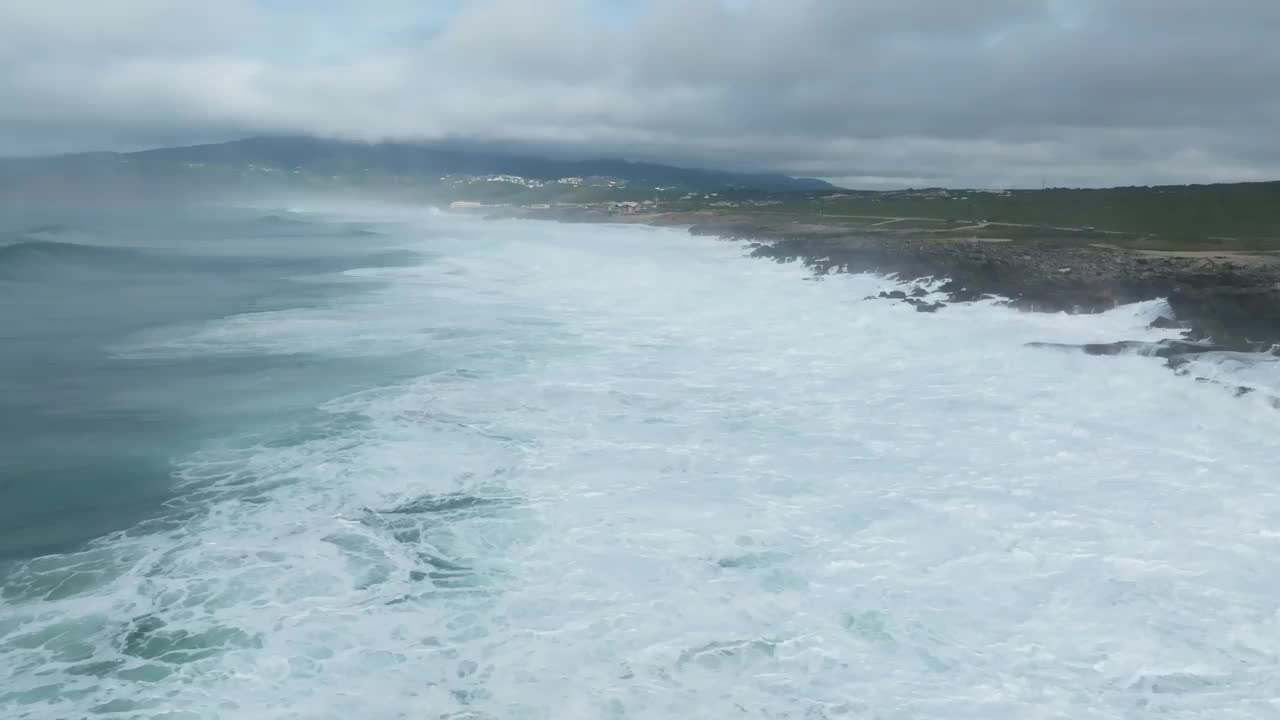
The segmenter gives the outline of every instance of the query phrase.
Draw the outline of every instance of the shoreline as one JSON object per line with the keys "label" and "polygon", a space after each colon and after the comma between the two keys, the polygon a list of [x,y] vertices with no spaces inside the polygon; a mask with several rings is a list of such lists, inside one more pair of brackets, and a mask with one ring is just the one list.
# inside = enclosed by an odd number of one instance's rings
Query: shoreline
{"label": "shoreline", "polygon": [[914,304],[924,313],[942,310],[946,305],[999,295],[1018,309],[1043,312],[1095,313],[1129,303],[1164,297],[1174,314],[1162,326],[1185,329],[1181,353],[1210,350],[1280,353],[1280,253],[1262,251],[1133,249],[1060,237],[992,238],[917,229],[851,228],[821,223],[821,218],[780,222],[750,215],[696,211],[615,216],[588,209],[514,209],[489,216],[609,224],[637,224],[686,228],[693,236],[707,236],[746,243],[752,256],[783,262],[802,262],[818,276],[837,273],[874,272],[896,275],[909,293],[915,279],[948,278],[940,290],[947,300],[932,306],[906,296],[889,298]]}

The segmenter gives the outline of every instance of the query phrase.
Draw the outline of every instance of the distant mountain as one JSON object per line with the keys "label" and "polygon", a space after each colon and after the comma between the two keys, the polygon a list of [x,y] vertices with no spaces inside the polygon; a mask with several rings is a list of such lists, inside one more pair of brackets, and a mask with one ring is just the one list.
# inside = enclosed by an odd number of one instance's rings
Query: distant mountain
{"label": "distant mountain", "polygon": [[74,178],[79,185],[96,178],[115,178],[137,182],[184,178],[194,181],[270,175],[283,179],[299,176],[363,182],[387,181],[432,184],[451,176],[486,176],[509,175],[543,182],[574,177],[610,177],[635,186],[677,188],[690,191],[745,189],[764,191],[822,191],[836,187],[822,180],[763,173],[741,173],[670,166],[613,159],[569,161],[467,149],[458,149],[438,144],[387,142],[374,144],[303,137],[260,137],[223,143],[159,149],[128,153],[93,153],[55,157],[0,161],[0,187],[28,181],[57,182]]}

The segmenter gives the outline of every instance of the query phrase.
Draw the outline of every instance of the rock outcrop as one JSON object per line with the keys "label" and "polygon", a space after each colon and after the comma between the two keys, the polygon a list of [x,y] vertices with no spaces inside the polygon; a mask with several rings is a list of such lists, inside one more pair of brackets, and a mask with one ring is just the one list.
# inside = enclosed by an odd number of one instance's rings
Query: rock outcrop
{"label": "rock outcrop", "polygon": [[[968,302],[992,295],[1007,298],[1014,307],[1040,311],[1099,312],[1120,304],[1164,297],[1191,340],[1210,340],[1225,349],[1255,351],[1280,346],[1280,257],[1263,255],[1154,253],[1050,241],[988,243],[961,238],[899,234],[855,234],[847,230],[817,226],[787,227],[737,221],[692,226],[691,233],[751,241],[752,255],[782,262],[802,261],[820,275],[836,272],[889,272],[903,279],[947,278],[940,290],[952,302]],[[892,298],[906,300],[910,290],[885,293]]]}

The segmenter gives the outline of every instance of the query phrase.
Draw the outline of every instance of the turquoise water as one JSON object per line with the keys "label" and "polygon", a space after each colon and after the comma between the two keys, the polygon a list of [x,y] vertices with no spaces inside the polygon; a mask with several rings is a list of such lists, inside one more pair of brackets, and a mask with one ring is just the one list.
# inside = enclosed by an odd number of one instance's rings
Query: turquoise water
{"label": "turquoise water", "polygon": [[412,263],[418,257],[367,225],[333,225],[284,213],[223,209],[21,209],[0,214],[0,435],[7,440],[0,467],[0,560],[66,548],[153,515],[172,494],[172,462],[211,437],[271,424],[287,413],[311,406],[334,389],[328,383],[357,387],[384,372],[386,368],[360,368],[315,357],[238,354],[160,358],[123,358],[114,346],[150,329],[202,322],[226,316],[312,306],[361,289],[358,284],[325,278],[348,268]]}
{"label": "turquoise water", "polygon": [[[741,247],[669,229],[484,221],[413,208],[328,208],[36,211],[6,215],[0,261],[4,451],[0,479],[0,718],[782,718],[1267,717],[1280,693],[1280,494],[1274,485],[1280,415],[1264,399],[1172,374],[1153,357],[1095,357],[1025,346],[1030,342],[1100,342],[1168,336],[1146,326],[1166,308],[1156,300],[1093,316],[1026,314],[985,302],[932,314],[866,298],[893,283],[870,275],[811,278],[800,268],[745,258]],[[1197,373],[1275,390],[1280,371],[1270,358],[1225,356],[1198,360]]]}

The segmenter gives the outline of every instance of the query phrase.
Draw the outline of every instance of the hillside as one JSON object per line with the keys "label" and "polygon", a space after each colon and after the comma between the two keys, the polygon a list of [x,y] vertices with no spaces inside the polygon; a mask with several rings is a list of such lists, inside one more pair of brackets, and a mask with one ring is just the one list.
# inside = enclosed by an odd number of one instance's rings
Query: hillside
{"label": "hillside", "polygon": [[481,184],[474,194],[486,198],[571,179],[540,195],[559,200],[605,199],[581,192],[582,188],[636,188],[645,191],[712,191],[738,189],[765,191],[819,191],[836,189],[826,181],[763,173],[741,173],[632,162],[617,159],[563,160],[453,148],[441,144],[389,143],[373,144],[300,137],[269,138],[260,137],[224,143],[121,153],[93,153],[44,158],[0,160],[0,190],[21,191],[43,186],[53,193],[59,188],[91,188],[98,183],[108,183],[118,189],[160,186],[208,187],[225,184],[278,185],[313,187],[351,187],[455,195],[454,189],[463,184]]}

